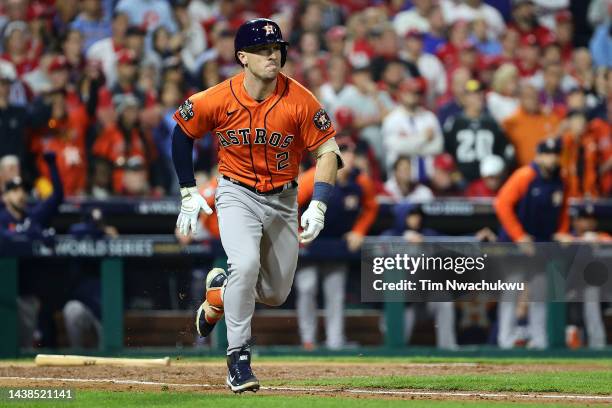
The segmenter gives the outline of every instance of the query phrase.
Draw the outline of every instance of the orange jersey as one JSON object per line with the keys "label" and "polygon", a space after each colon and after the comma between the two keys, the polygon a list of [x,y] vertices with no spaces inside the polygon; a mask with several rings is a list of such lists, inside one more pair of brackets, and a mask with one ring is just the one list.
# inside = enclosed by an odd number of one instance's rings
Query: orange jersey
{"label": "orange jersey", "polygon": [[530,114],[519,108],[515,113],[503,122],[503,128],[506,133],[508,138],[515,147],[517,164],[521,166],[529,164],[535,156],[538,143],[548,137],[556,131],[561,120],[557,115],[540,113],[538,114]]}
{"label": "orange jersey", "polygon": [[585,133],[577,137],[568,132],[562,136],[563,148],[561,159],[562,174],[566,180],[568,185],[569,196],[577,198],[587,197],[592,198],[598,197],[606,188],[606,184],[609,174],[599,174],[599,167],[611,157],[610,138],[610,126],[602,120],[594,120],[589,124]]}
{"label": "orange jersey", "polygon": [[218,139],[219,157],[219,173],[265,192],[284,185],[297,177],[299,164],[304,150],[312,151],[336,134],[328,115],[312,93],[294,80],[282,74],[278,74],[276,87],[273,93],[260,103],[249,96],[243,85],[245,73],[241,73],[213,87],[193,95],[184,102],[174,114],[175,121],[187,135],[195,139],[199,139],[209,132]]}

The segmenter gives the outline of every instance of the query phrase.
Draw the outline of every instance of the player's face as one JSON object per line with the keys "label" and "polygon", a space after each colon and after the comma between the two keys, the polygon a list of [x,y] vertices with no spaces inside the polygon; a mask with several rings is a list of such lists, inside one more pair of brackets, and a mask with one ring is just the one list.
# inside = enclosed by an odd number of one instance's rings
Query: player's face
{"label": "player's face", "polygon": [[19,188],[15,188],[8,191],[4,193],[4,200],[7,205],[19,210],[23,210],[25,208],[27,197],[25,190],[20,187]]}
{"label": "player's face", "polygon": [[553,153],[540,153],[537,157],[537,161],[539,166],[549,172],[553,172],[559,167],[559,163],[560,159],[558,154]]}
{"label": "player's face", "polygon": [[271,44],[253,48],[244,51],[240,51],[239,56],[241,61],[254,76],[265,81],[275,79],[280,69],[281,61],[281,45],[277,44]]}

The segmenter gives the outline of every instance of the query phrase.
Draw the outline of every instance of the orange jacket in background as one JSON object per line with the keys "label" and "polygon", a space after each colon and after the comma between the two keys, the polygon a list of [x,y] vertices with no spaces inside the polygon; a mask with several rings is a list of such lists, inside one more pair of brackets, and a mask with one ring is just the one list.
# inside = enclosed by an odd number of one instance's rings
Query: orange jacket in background
{"label": "orange jacket in background", "polygon": [[538,143],[548,137],[556,131],[561,120],[556,114],[545,114],[541,112],[537,114],[529,114],[520,107],[514,114],[506,119],[502,124],[508,138],[515,147],[517,164],[519,167],[529,164],[535,156]]}
{"label": "orange jacket in background", "polygon": [[612,156],[612,148],[609,140],[610,136],[610,126],[600,119],[590,122],[587,129],[580,137],[568,132],[562,136],[563,148],[561,159],[562,176],[566,179],[569,197],[574,198],[595,198],[601,196],[606,189],[606,183],[609,183],[610,173],[599,175],[599,167]]}

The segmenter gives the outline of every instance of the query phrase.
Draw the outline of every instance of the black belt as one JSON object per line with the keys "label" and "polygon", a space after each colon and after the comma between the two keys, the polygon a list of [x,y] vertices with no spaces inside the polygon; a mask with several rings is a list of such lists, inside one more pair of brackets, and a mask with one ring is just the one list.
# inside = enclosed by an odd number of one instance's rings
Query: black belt
{"label": "black belt", "polygon": [[259,195],[264,195],[264,196],[277,194],[282,192],[288,189],[297,187],[298,183],[294,180],[284,184],[283,186],[277,187],[271,190],[265,191],[259,191],[254,187],[250,185],[241,182],[232,178],[222,175],[221,177],[226,180],[234,184],[238,185],[251,191]]}

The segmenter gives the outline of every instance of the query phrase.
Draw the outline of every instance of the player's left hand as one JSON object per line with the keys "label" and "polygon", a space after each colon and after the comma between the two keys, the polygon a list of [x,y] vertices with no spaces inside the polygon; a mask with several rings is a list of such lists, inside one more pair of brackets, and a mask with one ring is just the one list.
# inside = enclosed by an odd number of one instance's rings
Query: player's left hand
{"label": "player's left hand", "polygon": [[180,189],[182,200],[180,213],[178,217],[176,225],[179,231],[184,235],[188,235],[190,228],[194,232],[196,231],[197,221],[199,213],[201,210],[210,215],[213,211],[198,191],[196,187],[184,187]]}
{"label": "player's left hand", "polygon": [[300,243],[308,243],[314,240],[318,235],[324,226],[324,219],[327,206],[322,201],[313,200],[310,203],[306,211],[302,214],[300,226],[304,229],[300,236]]}

